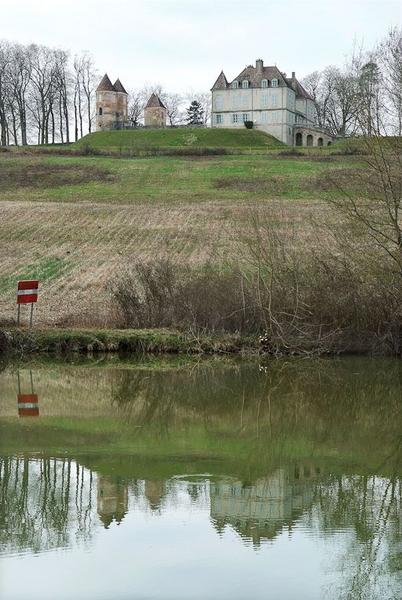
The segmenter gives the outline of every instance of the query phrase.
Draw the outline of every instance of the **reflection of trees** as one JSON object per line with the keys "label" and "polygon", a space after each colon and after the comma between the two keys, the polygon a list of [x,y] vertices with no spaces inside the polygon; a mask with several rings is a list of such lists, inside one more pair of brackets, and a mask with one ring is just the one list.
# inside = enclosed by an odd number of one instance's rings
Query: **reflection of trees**
{"label": "reflection of trees", "polygon": [[[317,496],[319,510],[314,514],[319,521],[320,530],[323,534],[350,531],[354,533],[346,552],[342,549],[341,566],[344,577],[338,597],[350,600],[370,600],[387,598],[394,599],[401,597],[402,583],[392,576],[392,571],[401,570],[401,565],[395,568],[401,556],[402,532],[402,483],[395,476],[387,479],[374,476],[345,476],[339,475],[330,478],[320,486]],[[399,589],[391,589],[396,585]]]}
{"label": "reflection of trees", "polygon": [[0,546],[21,550],[28,548],[36,551],[70,545],[73,535],[85,540],[90,536],[92,521],[92,509],[93,475],[70,459],[57,459],[49,458],[33,459],[25,457],[19,458],[1,457],[0,462]]}
{"label": "reflection of trees", "polygon": [[349,459],[355,455],[363,465],[373,467],[379,456],[384,458],[383,468],[387,469],[386,456],[400,436],[402,425],[402,407],[400,401],[400,382],[402,378],[402,365],[397,361],[376,361],[375,365],[360,359],[324,361],[279,360],[270,362],[260,371],[253,365],[198,364],[190,368],[164,371],[152,370],[125,370],[114,374],[112,401],[117,413],[128,423],[137,427],[136,438],[151,430],[165,436],[192,427],[200,426],[212,441],[217,436],[227,440],[234,439],[241,448],[241,462],[261,462],[263,456],[270,462],[286,457],[291,439],[293,446],[309,444],[312,452],[318,449],[324,453],[334,447]]}

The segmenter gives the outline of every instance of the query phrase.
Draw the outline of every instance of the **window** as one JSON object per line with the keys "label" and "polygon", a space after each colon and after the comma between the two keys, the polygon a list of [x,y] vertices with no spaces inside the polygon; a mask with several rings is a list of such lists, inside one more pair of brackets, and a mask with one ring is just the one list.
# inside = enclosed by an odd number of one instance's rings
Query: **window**
{"label": "window", "polygon": [[267,88],[268,86],[268,81],[267,79],[263,79],[261,83],[261,87],[263,88]]}
{"label": "window", "polygon": [[242,117],[243,122],[245,122],[249,120],[249,116],[248,113],[244,113],[243,112]]}
{"label": "window", "polygon": [[238,82],[239,81],[233,81],[231,85],[231,86],[233,89],[237,89],[239,87]]}
{"label": "window", "polygon": [[102,116],[103,112],[103,111],[102,107],[99,107],[99,115]]}
{"label": "window", "polygon": [[271,87],[278,87],[278,80],[276,79],[272,79],[271,85],[273,86]]}
{"label": "window", "polygon": [[268,122],[268,113],[267,111],[263,111],[261,114],[261,118],[262,122]]}
{"label": "window", "polygon": [[243,80],[242,83],[242,88],[245,89],[249,88],[249,81],[247,80]]}
{"label": "window", "polygon": [[238,123],[238,114],[234,113],[233,115],[232,113],[232,123]]}
{"label": "window", "polygon": [[262,94],[261,99],[261,106],[264,107],[268,107],[269,100],[268,93],[264,94]]}
{"label": "window", "polygon": [[276,93],[273,93],[272,96],[272,107],[276,107],[277,105],[277,97]]}
{"label": "window", "polygon": [[218,124],[222,124],[223,122],[223,115],[221,114],[216,114],[216,123]]}
{"label": "window", "polygon": [[215,109],[218,110],[222,110],[223,106],[223,99],[222,95],[217,95],[215,98]]}
{"label": "window", "polygon": [[233,95],[232,96],[232,109],[234,109],[235,110],[240,108],[241,106],[241,101],[240,94],[235,94]]}

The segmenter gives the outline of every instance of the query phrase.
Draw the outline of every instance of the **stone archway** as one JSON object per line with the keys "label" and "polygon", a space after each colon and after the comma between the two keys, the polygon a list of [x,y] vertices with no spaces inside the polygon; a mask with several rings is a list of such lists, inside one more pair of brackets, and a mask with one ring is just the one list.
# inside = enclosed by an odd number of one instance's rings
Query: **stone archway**
{"label": "stone archway", "polygon": [[313,135],[309,134],[307,136],[307,140],[306,145],[310,147],[313,146]]}
{"label": "stone archway", "polygon": [[317,140],[317,145],[320,147],[324,146],[323,145],[323,138],[321,137],[320,136]]}
{"label": "stone archway", "polygon": [[303,144],[303,136],[301,132],[297,132],[296,134],[295,143],[296,146],[302,146]]}

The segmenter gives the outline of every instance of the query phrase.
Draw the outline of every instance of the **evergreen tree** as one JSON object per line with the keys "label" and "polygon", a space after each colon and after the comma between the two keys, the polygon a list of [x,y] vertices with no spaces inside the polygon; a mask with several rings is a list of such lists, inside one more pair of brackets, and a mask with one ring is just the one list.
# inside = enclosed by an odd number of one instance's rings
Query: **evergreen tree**
{"label": "evergreen tree", "polygon": [[195,100],[191,102],[190,106],[187,110],[187,116],[186,121],[188,125],[203,125],[203,115],[204,111],[201,105],[198,101]]}

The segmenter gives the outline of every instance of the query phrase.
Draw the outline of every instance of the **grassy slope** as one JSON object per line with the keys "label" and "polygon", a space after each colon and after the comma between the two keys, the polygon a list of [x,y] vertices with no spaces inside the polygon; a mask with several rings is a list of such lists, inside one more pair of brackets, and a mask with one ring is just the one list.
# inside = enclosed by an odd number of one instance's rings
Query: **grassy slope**
{"label": "grassy slope", "polygon": [[136,159],[118,159],[107,157],[79,157],[5,154],[0,157],[0,313],[5,320],[15,317],[15,287],[17,279],[37,277],[41,280],[40,301],[37,308],[37,321],[41,324],[87,325],[107,326],[114,322],[109,310],[110,298],[107,288],[116,273],[131,260],[144,260],[166,253],[183,263],[225,262],[239,251],[239,238],[249,233],[250,214],[259,208],[267,211],[272,222],[284,228],[290,223],[308,228],[311,215],[324,207],[326,194],[321,183],[327,178],[328,170],[358,166],[357,159],[340,157],[323,160],[307,157],[295,158],[241,155],[201,158],[160,157]]}
{"label": "grassy slope", "polygon": [[243,129],[238,130],[232,129],[188,128],[167,128],[151,130],[145,129],[105,132],[97,132],[86,136],[74,145],[80,147],[88,144],[94,148],[130,148],[153,147],[221,147],[244,148],[256,147],[269,148],[284,148],[283,144],[273,137],[260,131]]}

